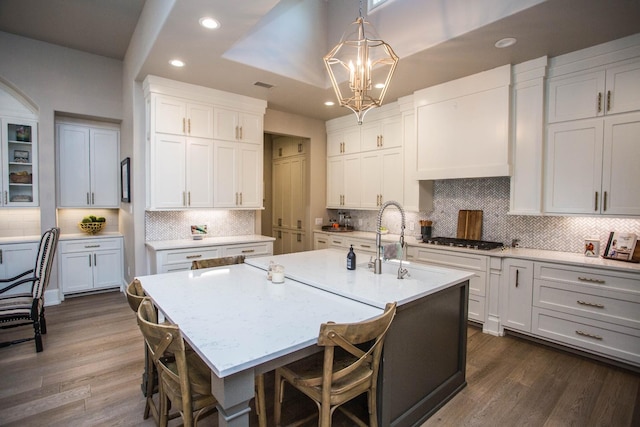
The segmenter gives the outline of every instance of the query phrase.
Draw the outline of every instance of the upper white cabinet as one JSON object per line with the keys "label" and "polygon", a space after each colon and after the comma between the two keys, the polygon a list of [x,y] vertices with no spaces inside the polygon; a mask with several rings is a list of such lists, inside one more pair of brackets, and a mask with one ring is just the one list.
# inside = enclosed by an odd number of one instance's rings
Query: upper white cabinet
{"label": "upper white cabinet", "polygon": [[621,215],[640,215],[640,194],[632,183],[640,181],[640,169],[637,165],[640,160],[640,145],[637,140],[640,133],[640,113],[632,113],[618,116],[552,124],[548,127],[546,160],[545,193],[546,212]]}
{"label": "upper white cabinet", "polygon": [[154,96],[154,108],[155,114],[156,132],[178,135],[186,135],[194,137],[213,138],[213,105],[198,103],[171,96],[161,95]]}
{"label": "upper white cabinet", "polygon": [[61,123],[57,125],[57,193],[58,207],[89,207],[114,208],[119,206],[119,130],[74,124]]}
{"label": "upper white cabinet", "polygon": [[0,117],[2,144],[1,150],[2,156],[2,163],[0,167],[2,174],[0,181],[2,185],[2,195],[0,206],[9,207],[29,207],[38,206],[38,160],[37,137],[37,122],[18,118]]}
{"label": "upper white cabinet", "polygon": [[147,136],[147,209],[180,209],[221,207],[253,209],[262,207],[263,163],[263,118],[267,102],[252,98],[148,75],[143,84],[146,99],[148,127]]}
{"label": "upper white cabinet", "polygon": [[214,148],[214,206],[218,208],[262,208],[263,204],[262,192],[263,180],[263,150],[262,145],[235,142],[215,141]]}
{"label": "upper white cabinet", "polygon": [[157,208],[200,208],[213,207],[213,141],[209,139],[197,138],[190,138],[174,135],[156,134],[155,142],[150,148],[152,189],[151,197],[152,205]]}
{"label": "upper white cabinet", "polygon": [[361,138],[360,147],[361,151],[368,151],[389,148],[402,147],[401,116],[394,116],[389,118],[371,121],[365,121],[361,127]]}
{"label": "upper white cabinet", "polygon": [[513,66],[513,80],[511,104],[511,154],[512,174],[510,182],[510,214],[525,215],[541,215],[543,211],[543,168],[544,146],[544,82],[548,57],[543,57]]}
{"label": "upper white cabinet", "polygon": [[214,111],[215,115],[214,126],[214,139],[230,141],[237,141],[258,144],[263,144],[263,115],[216,107]]}
{"label": "upper white cabinet", "polygon": [[501,67],[414,92],[417,130],[416,178],[422,180],[503,176],[510,176],[509,141],[509,118],[511,66],[507,65]]}
{"label": "upper white cabinet", "polygon": [[627,60],[589,70],[561,75],[550,79],[548,85],[548,122],[550,123],[594,117],[640,110],[640,58]]}
{"label": "upper white cabinet", "polygon": [[404,167],[402,118],[396,102],[376,109],[369,113],[363,125],[358,125],[351,115],[327,121],[327,208],[343,208],[378,209],[385,201],[395,200],[403,204],[404,174]]}
{"label": "upper white cabinet", "polygon": [[360,152],[360,142],[361,132],[360,127],[356,125],[345,129],[329,130],[327,132],[327,156],[333,156],[351,154]]}

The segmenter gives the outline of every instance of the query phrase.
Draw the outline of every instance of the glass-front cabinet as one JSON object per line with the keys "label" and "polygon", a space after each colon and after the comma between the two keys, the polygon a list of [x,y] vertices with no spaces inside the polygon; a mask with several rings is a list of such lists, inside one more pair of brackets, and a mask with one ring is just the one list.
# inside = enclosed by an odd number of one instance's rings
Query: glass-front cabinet
{"label": "glass-front cabinet", "polygon": [[2,125],[2,178],[2,195],[0,205],[4,207],[29,207],[38,206],[38,177],[37,122],[23,119],[0,118]]}

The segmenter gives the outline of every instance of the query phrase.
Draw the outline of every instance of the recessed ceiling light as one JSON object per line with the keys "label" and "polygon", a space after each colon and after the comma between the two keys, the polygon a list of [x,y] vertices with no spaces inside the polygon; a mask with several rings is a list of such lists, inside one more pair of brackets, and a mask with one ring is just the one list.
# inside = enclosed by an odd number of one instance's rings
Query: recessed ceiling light
{"label": "recessed ceiling light", "polygon": [[216,20],[210,17],[201,17],[199,21],[200,25],[208,29],[216,29],[220,27],[220,23]]}
{"label": "recessed ceiling light", "polygon": [[175,67],[182,67],[186,64],[182,61],[177,59],[172,59],[174,60],[169,61],[170,64]]}
{"label": "recessed ceiling light", "polygon": [[505,48],[513,45],[517,42],[516,38],[509,37],[498,40],[495,44],[495,48]]}
{"label": "recessed ceiling light", "polygon": [[323,104],[326,106],[333,106],[336,104],[332,101],[327,101]]}
{"label": "recessed ceiling light", "polygon": [[385,84],[383,83],[378,83],[373,86],[377,89],[381,89],[385,87]]}

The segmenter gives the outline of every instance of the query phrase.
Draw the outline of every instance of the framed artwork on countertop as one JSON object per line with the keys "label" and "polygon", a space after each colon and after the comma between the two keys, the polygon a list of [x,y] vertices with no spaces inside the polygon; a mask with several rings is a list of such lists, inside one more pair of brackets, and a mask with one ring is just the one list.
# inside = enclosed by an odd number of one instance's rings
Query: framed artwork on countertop
{"label": "framed artwork on countertop", "polygon": [[130,190],[130,158],[128,157],[121,162],[121,201],[127,203],[131,203]]}

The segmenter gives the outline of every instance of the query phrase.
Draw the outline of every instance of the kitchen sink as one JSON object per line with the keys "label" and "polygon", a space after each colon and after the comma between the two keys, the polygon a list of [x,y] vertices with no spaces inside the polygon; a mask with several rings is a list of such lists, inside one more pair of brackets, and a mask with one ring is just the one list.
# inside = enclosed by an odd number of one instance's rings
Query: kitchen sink
{"label": "kitchen sink", "polygon": [[[409,274],[403,279],[411,279],[421,281],[430,282],[439,278],[446,272],[437,267],[424,265],[420,265],[406,261],[402,261],[402,268],[408,270]],[[382,275],[390,275],[397,277],[400,262],[396,260],[389,260],[382,263]],[[357,268],[368,270],[373,274],[373,268],[368,268],[368,262],[357,264]]]}

